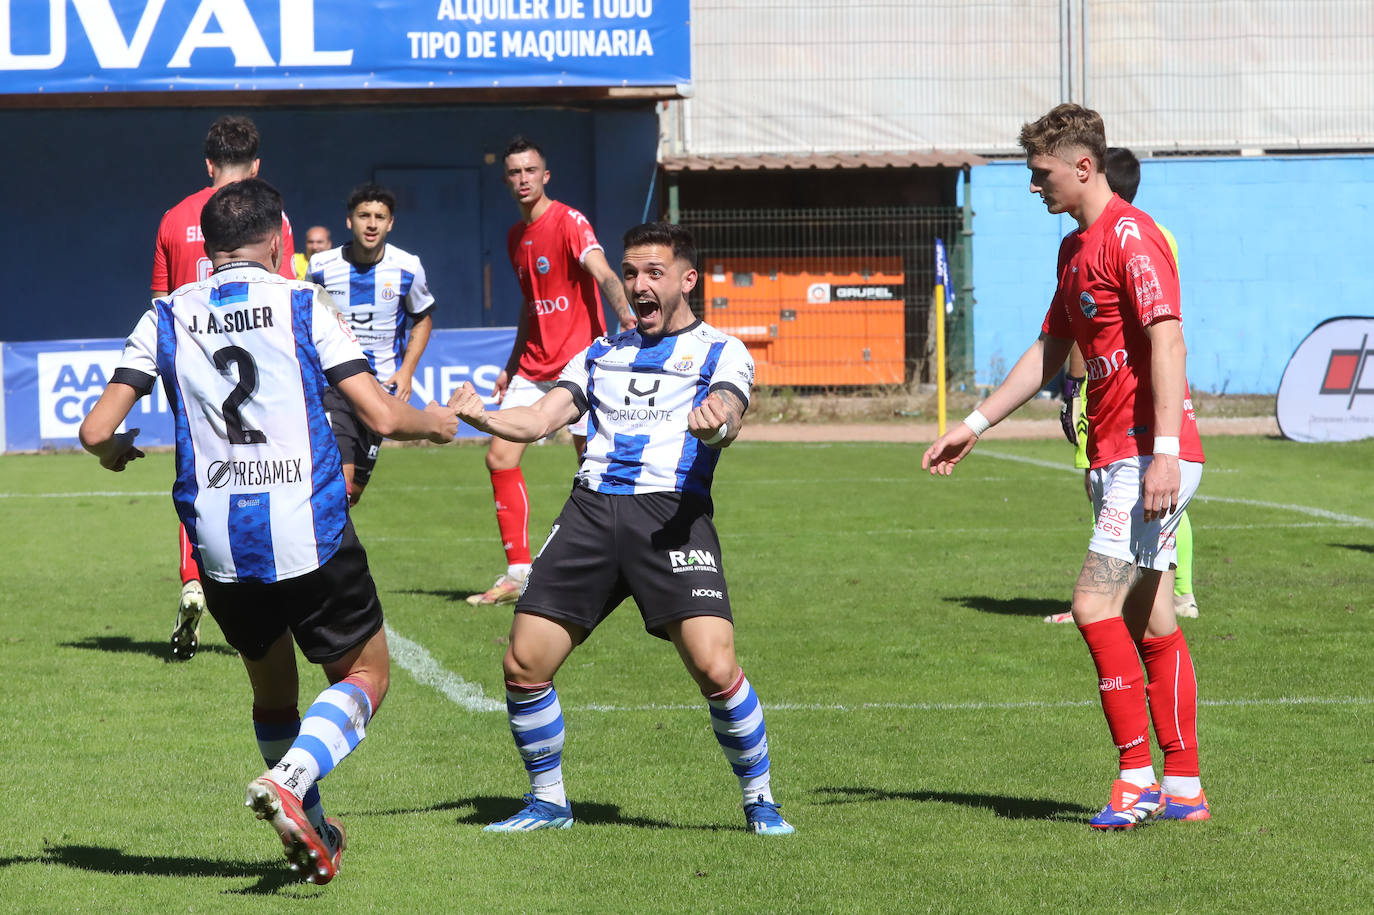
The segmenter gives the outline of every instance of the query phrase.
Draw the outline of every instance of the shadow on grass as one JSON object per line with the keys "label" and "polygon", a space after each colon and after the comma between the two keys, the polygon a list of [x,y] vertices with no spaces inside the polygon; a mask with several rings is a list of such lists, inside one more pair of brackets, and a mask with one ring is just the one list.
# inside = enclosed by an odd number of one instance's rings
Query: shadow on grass
{"label": "shadow on grass", "polygon": [[1374,553],[1374,544],[1365,544],[1341,543],[1339,544],[1332,544],[1332,546],[1353,551],[1358,551],[1368,553]]}
{"label": "shadow on grass", "polygon": [[462,590],[444,589],[438,590],[409,588],[411,589],[390,589],[387,593],[402,595],[435,597],[443,599],[449,602],[465,602],[468,597],[474,594],[480,594],[485,592],[489,586],[485,586],[472,590]]}
{"label": "shadow on grass", "polygon": [[823,797],[821,804],[868,803],[885,800],[905,800],[919,802],[937,802],[958,804],[974,808],[986,809],[1005,819],[1024,820],[1077,821],[1097,813],[1097,809],[1073,803],[1041,798],[1026,798],[958,792],[924,791],[894,791],[865,787],[821,787],[815,792]]}
{"label": "shadow on grass", "polygon": [[966,607],[980,612],[1006,615],[1027,616],[1041,618],[1070,608],[1070,598],[1067,592],[1063,597],[1050,599],[1022,598],[1002,599],[979,595],[944,598],[949,601],[958,603]]}
{"label": "shadow on grass", "polygon": [[[349,813],[350,818],[366,816],[390,816],[449,811],[461,811],[456,821],[460,824],[483,826],[506,818],[519,811],[523,803],[521,799],[508,796],[470,796],[421,808],[380,810]],[[684,829],[716,831],[731,827],[709,824],[696,824],[690,825],[622,814],[618,805],[581,801],[573,799],[574,822],[590,825],[615,825],[651,829]]]}
{"label": "shadow on grass", "polygon": [[[169,641],[136,641],[126,636],[92,636],[80,640],[61,643],[61,647],[66,647],[115,653],[143,654],[170,663],[180,663],[170,657]],[[218,644],[200,644],[196,654],[217,654],[233,658],[238,656],[238,652],[226,645]]]}
{"label": "shadow on grass", "polygon": [[47,845],[40,856],[0,859],[0,866],[18,863],[35,863],[54,864],[79,870],[116,875],[130,874],[175,877],[214,878],[254,878],[257,882],[250,886],[226,891],[237,894],[271,894],[285,886],[304,882],[284,862],[274,863],[241,861],[217,861],[206,858],[140,855],[129,854],[115,848],[81,845]]}

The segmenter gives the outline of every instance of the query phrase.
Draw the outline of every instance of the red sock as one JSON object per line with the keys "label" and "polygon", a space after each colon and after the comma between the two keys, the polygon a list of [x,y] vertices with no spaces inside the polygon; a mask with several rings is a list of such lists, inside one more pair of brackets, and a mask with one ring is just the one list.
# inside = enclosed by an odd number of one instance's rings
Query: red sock
{"label": "red sock", "polygon": [[529,507],[526,487],[520,467],[503,470],[494,470],[490,472],[496,507],[498,526],[508,564],[528,564],[532,562],[528,540],[528,525]]}
{"label": "red sock", "polygon": [[183,586],[190,581],[198,581],[202,577],[198,565],[195,560],[190,542],[184,525],[179,525],[178,531],[180,558],[180,575]]}
{"label": "red sock", "polygon": [[1119,616],[1078,627],[1092,655],[1099,679],[1100,698],[1111,736],[1120,753],[1120,769],[1144,768],[1152,765],[1149,738],[1149,719],[1144,688],[1145,682],[1135,645],[1123,620]]}
{"label": "red sock", "polygon": [[1163,775],[1195,777],[1200,775],[1196,728],[1197,706],[1197,687],[1193,664],[1182,630],[1178,629],[1169,636],[1144,640],[1138,644],[1149,682],[1147,689],[1150,713],[1157,739],[1164,753]]}

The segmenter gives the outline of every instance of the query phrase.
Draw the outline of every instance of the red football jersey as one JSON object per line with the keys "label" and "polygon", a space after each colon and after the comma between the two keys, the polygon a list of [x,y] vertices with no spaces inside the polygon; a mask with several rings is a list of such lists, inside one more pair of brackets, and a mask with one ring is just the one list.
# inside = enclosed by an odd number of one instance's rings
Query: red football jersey
{"label": "red football jersey", "polygon": [[[1150,379],[1151,343],[1144,329],[1159,320],[1181,320],[1180,291],[1177,267],[1164,236],[1147,214],[1114,195],[1100,217],[1086,230],[1071,232],[1061,243],[1058,265],[1058,286],[1041,330],[1055,337],[1075,339],[1087,362],[1087,398],[1091,430],[1087,455],[1092,468],[1098,468],[1128,457],[1154,453],[1154,405]],[[1179,458],[1197,462],[1204,461],[1191,398],[1185,383]]]}
{"label": "red football jersey", "polygon": [[602,249],[588,220],[578,211],[554,200],[532,224],[516,223],[508,232],[508,252],[523,294],[528,326],[527,343],[516,372],[533,381],[556,379],[568,361],[606,331],[599,292],[594,278],[584,270],[580,263],[589,251]]}
{"label": "red football jersey", "polygon": [[[158,230],[150,289],[172,291],[183,285],[204,279],[210,275],[211,263],[204,249],[204,241],[200,225],[200,213],[215,189],[206,187],[184,199],[164,214]],[[294,243],[289,220],[283,212],[282,225],[283,249],[278,273],[289,279],[295,279],[293,263]]]}

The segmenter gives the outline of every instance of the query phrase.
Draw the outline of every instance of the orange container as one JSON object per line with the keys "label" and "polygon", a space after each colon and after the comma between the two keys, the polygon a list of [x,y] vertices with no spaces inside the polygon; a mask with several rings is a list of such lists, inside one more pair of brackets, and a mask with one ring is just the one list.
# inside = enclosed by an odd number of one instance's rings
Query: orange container
{"label": "orange container", "polygon": [[707,259],[703,280],[706,322],[744,341],[756,363],[756,383],[777,386],[841,386],[902,384],[905,380],[905,289],[900,257],[806,258],[771,257]]}

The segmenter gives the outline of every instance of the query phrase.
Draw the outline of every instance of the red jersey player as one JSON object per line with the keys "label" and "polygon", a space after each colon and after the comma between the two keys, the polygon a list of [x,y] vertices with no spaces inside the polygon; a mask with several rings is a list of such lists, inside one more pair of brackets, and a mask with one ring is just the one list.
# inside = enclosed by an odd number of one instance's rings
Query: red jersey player
{"label": "red jersey player", "polygon": [[[508,144],[503,157],[504,179],[523,217],[508,232],[508,252],[524,298],[512,353],[494,385],[495,398],[503,406],[530,406],[552,388],[566,362],[606,331],[598,287],[620,319],[622,330],[636,326],[618,273],[610,266],[590,224],[583,214],[545,195],[550,175],[542,150],[530,140],[519,135]],[[519,464],[526,445],[492,437],[486,459],[494,493],[498,525],[507,559],[507,569],[488,591],[468,597],[470,604],[513,603],[532,562],[528,536],[529,499]],[[569,427],[579,460],[586,438],[585,417]]]}
{"label": "red jersey player", "polygon": [[[1036,394],[1057,371],[1075,341],[1086,356],[1088,382],[1090,487],[1097,521],[1072,598],[1072,613],[1096,666],[1100,698],[1120,764],[1109,803],[1089,824],[1100,829],[1127,829],[1149,819],[1204,820],[1211,816],[1201,787],[1196,733],[1197,687],[1188,646],[1176,622],[1172,597],[1178,521],[1200,482],[1203,458],[1187,383],[1177,270],[1169,246],[1151,218],[1112,193],[1103,170],[1107,147],[1102,119],[1095,111],[1065,103],[1022,129],[1020,139],[1031,174],[1030,190],[1040,195],[1051,213],[1068,213],[1079,225],[1060,245],[1056,291],[1038,338],[1014,366],[1004,382],[961,423],[940,438],[923,454],[922,467],[944,476],[972,450],[981,434]],[[1149,734],[1151,721],[1164,756],[1163,783],[1155,781]]]}
{"label": "red jersey player", "polygon": [[[260,162],[258,158],[259,134],[252,120],[239,116],[222,116],[211,125],[204,142],[205,165],[211,184],[184,199],[163,215],[157,235],[151,284],[152,298],[159,298],[184,285],[206,279],[211,271],[211,261],[206,252],[200,223],[201,209],[216,190],[228,184],[257,175]],[[188,661],[198,649],[199,625],[205,604],[199,569],[184,527],[179,525],[181,596],[171,641],[172,658]],[[293,264],[294,245],[289,221],[283,212],[281,274],[289,279],[295,279]]]}

